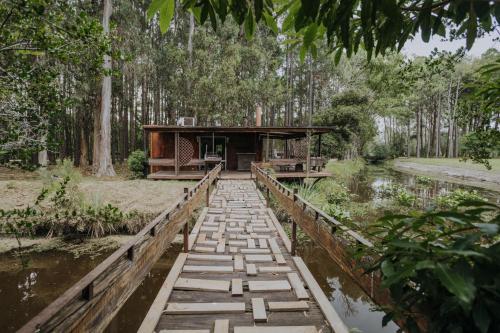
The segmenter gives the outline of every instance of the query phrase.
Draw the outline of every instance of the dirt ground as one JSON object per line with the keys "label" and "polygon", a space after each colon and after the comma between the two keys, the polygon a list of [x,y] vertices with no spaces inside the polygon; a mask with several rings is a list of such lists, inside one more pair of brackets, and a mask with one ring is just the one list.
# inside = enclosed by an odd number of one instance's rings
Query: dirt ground
{"label": "dirt ground", "polygon": [[[86,201],[105,204],[109,203],[118,207],[124,211],[129,211],[136,210],[143,213],[158,213],[172,205],[179,197],[183,192],[184,187],[190,187],[194,185],[194,182],[184,181],[163,181],[141,180],[128,180],[121,178],[104,180],[93,177],[84,176],[79,186],[84,195]],[[32,173],[2,168],[0,171],[0,209],[22,208],[33,203],[41,191],[43,187],[42,181],[37,177],[36,173]]]}
{"label": "dirt ground", "polygon": [[475,164],[459,162],[455,159],[451,159],[448,163],[442,159],[399,159],[394,161],[393,167],[400,171],[424,175],[449,181],[453,181],[496,191],[500,191],[500,171],[498,168],[496,159],[492,170],[488,170]]}

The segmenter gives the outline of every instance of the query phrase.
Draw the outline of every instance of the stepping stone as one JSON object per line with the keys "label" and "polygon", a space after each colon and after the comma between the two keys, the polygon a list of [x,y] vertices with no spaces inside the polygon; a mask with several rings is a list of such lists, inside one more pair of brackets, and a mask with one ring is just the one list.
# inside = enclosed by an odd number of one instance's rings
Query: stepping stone
{"label": "stepping stone", "polygon": [[253,318],[255,322],[267,322],[267,316],[266,312],[263,298],[253,298],[251,299],[252,305]]}
{"label": "stepping stone", "polygon": [[305,311],[309,309],[309,304],[305,301],[285,301],[281,302],[268,302],[269,310],[270,311],[282,312],[285,311]]}
{"label": "stepping stone", "polygon": [[273,260],[271,256],[272,255],[266,255],[252,254],[249,254],[245,255],[245,260],[248,262],[272,262]]}
{"label": "stepping stone", "polygon": [[248,281],[248,285],[250,292],[269,291],[290,291],[292,287],[290,285],[288,281],[284,280],[272,280],[268,281]]}
{"label": "stepping stone", "polygon": [[216,303],[212,302],[210,303],[168,303],[166,310],[163,312],[166,314],[211,314],[234,313],[245,313],[245,303],[239,303],[234,302],[228,303]]}
{"label": "stepping stone", "polygon": [[242,271],[244,270],[243,257],[242,255],[235,255],[234,258],[234,270],[237,271]]}
{"label": "stepping stone", "polygon": [[233,332],[236,333],[318,333],[318,332],[315,326],[255,326],[241,327],[235,326]]}
{"label": "stepping stone", "polygon": [[188,260],[192,260],[211,261],[232,261],[233,257],[230,255],[213,255],[201,254],[197,254],[189,253],[187,257]]}
{"label": "stepping stone", "polygon": [[213,272],[218,273],[216,272],[223,273],[232,273],[233,271],[233,267],[231,266],[203,266],[185,265],[183,268],[183,272]]}
{"label": "stepping stone", "polygon": [[217,280],[196,279],[184,278],[178,278],[174,285],[174,289],[181,290],[207,291],[229,291],[230,283],[229,281]]}
{"label": "stepping stone", "polygon": [[296,295],[299,300],[308,299],[309,299],[309,296],[307,292],[304,287],[303,283],[299,277],[297,273],[288,273],[287,276],[289,281],[293,288]]}
{"label": "stepping stone", "polygon": [[291,272],[291,268],[287,266],[263,266],[265,267],[260,266],[259,268],[259,272],[264,273],[274,273]]}
{"label": "stepping stone", "polygon": [[221,320],[223,319],[216,319],[214,325],[214,333],[228,333],[229,331],[229,320],[227,319]]}
{"label": "stepping stone", "polygon": [[243,286],[242,279],[232,279],[231,282],[231,288],[232,296],[242,296],[243,294]]}
{"label": "stepping stone", "polygon": [[255,264],[246,264],[246,274],[249,276],[256,276],[257,274],[256,268]]}

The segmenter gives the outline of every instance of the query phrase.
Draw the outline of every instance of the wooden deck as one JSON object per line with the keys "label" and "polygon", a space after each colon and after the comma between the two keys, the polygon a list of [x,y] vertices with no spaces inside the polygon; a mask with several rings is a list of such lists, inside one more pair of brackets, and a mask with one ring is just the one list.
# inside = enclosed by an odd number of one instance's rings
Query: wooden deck
{"label": "wooden deck", "polygon": [[274,332],[299,333],[326,332],[347,333],[347,329],[301,259],[290,255],[291,243],[271,210],[266,207],[266,202],[252,180],[227,180],[221,179],[212,195],[209,207],[204,209],[190,235],[186,252],[179,255],[142,324],[138,332],[207,332],[230,332],[241,333]]}
{"label": "wooden deck", "polygon": [[[158,171],[148,175],[146,178],[156,180],[199,180],[203,178],[205,174],[204,171],[181,171],[177,176],[174,171]],[[310,171],[308,175],[306,172],[296,172],[291,171],[287,172],[277,172],[273,174],[275,178],[280,179],[291,179],[314,178],[321,178],[330,177],[333,175],[331,173],[323,171]],[[250,179],[250,171],[246,172],[242,171],[222,171],[220,179]]]}

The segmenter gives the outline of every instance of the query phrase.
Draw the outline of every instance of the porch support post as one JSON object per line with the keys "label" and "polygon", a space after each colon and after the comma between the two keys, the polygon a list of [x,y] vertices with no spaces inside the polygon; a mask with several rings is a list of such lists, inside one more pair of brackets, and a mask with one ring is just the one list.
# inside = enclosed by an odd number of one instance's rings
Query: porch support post
{"label": "porch support post", "polygon": [[309,178],[309,175],[311,163],[311,146],[310,148],[311,140],[311,132],[309,128],[307,131],[307,136],[306,140],[307,148],[306,167],[306,178]]}
{"label": "porch support post", "polygon": [[267,133],[266,146],[266,157],[265,162],[268,162],[269,160],[269,153],[270,145],[269,132]]}
{"label": "porch support post", "polygon": [[321,144],[322,134],[319,134],[318,137],[318,149],[317,156],[320,157],[321,157]]}
{"label": "porch support post", "polygon": [[179,174],[179,132],[175,132],[174,135],[175,154],[174,162],[175,174],[177,177]]}
{"label": "porch support post", "polygon": [[[183,250],[185,253],[189,252],[188,243],[189,245],[189,221],[186,221],[186,222],[183,228]],[[189,190],[188,188],[184,188],[184,195],[185,193],[187,200],[189,197]]]}

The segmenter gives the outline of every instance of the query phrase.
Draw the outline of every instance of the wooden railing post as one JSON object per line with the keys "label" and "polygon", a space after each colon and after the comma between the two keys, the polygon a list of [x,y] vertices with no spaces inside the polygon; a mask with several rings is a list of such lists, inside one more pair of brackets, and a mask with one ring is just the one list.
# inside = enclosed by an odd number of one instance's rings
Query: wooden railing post
{"label": "wooden railing post", "polygon": [[[187,220],[184,225],[183,230],[183,249],[186,254],[189,250],[188,248],[189,242],[189,220]],[[189,189],[188,188],[184,188],[184,192],[186,195],[189,191]]]}
{"label": "wooden railing post", "polygon": [[270,192],[268,187],[266,187],[266,204],[269,209],[270,206]]}
{"label": "wooden railing post", "polygon": [[[297,224],[295,220],[293,219],[292,218],[292,222],[291,247],[291,255],[294,256],[296,255],[297,239]],[[293,192],[293,196],[295,202],[296,199],[296,194],[298,193],[298,189],[294,187]]]}

